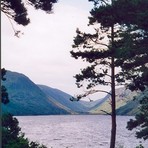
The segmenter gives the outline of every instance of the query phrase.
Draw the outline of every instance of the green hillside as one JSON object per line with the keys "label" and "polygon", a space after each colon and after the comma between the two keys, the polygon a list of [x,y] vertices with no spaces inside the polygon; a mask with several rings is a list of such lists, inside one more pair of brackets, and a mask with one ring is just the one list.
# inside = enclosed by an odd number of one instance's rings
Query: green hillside
{"label": "green hillside", "polygon": [[53,101],[66,107],[71,111],[76,112],[86,112],[90,109],[87,107],[86,108],[83,104],[82,105],[80,101],[70,101],[70,99],[72,96],[58,89],[53,88],[43,85],[38,85],[39,87],[47,96],[48,98],[49,96],[50,100],[52,99]]}
{"label": "green hillside", "polygon": [[[37,85],[30,80],[29,78],[22,74],[15,72],[7,71],[6,76],[6,81],[1,82],[7,89],[9,96],[10,101],[11,102],[6,105],[2,105],[2,111],[5,112],[9,112],[13,114],[14,115],[41,115],[62,114],[88,114],[105,114],[105,111],[106,112],[110,113],[111,111],[110,100],[111,102],[110,94],[105,97],[92,102],[82,101],[69,101],[72,96],[60,90],[43,85]],[[139,102],[137,100],[133,100],[133,97],[138,95],[137,92],[132,92],[129,90],[123,87],[121,88],[116,89],[116,110],[118,115],[135,115],[138,111]],[[139,99],[142,95],[142,93],[139,97]]]}
{"label": "green hillside", "polygon": [[136,99],[130,101],[125,105],[117,109],[117,114],[124,115],[134,115],[138,113],[140,105],[139,102],[142,98],[143,99],[144,96],[148,96],[148,89],[145,90],[145,91],[141,93],[136,96]]}
{"label": "green hillside", "polygon": [[[133,97],[136,96],[137,96],[137,92],[131,92],[130,90],[126,89],[123,87],[121,88],[116,89],[116,104],[117,114],[120,115],[125,115],[127,114],[128,116],[128,112],[132,110],[133,108],[133,113],[132,111],[130,115],[134,115],[136,113],[138,105],[138,102],[136,101],[137,100],[133,101]],[[111,111],[111,107],[110,102],[111,104],[111,99],[109,95],[107,95],[103,101],[102,102],[102,103],[97,105],[93,107],[90,111],[91,114],[107,114],[104,112],[110,113]],[[126,110],[126,114],[120,110],[124,110],[122,109]],[[135,108],[135,112],[134,110]]]}
{"label": "green hillside", "polygon": [[33,83],[29,78],[22,74],[14,72],[8,71],[7,70],[6,77],[6,81],[3,81],[2,83],[7,89],[9,96],[10,103],[9,103],[6,105],[2,105],[2,111],[5,112],[9,112],[13,114],[14,115],[38,115],[57,114],[65,114],[69,113],[65,110],[57,106],[52,102],[47,97],[36,84]]}

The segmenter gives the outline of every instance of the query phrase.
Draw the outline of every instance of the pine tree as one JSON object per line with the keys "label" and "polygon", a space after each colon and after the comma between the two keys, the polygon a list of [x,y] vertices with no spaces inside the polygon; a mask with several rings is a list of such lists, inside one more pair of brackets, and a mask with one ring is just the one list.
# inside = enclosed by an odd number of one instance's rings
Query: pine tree
{"label": "pine tree", "polygon": [[[138,138],[142,138],[147,141],[148,135],[148,119],[147,121],[148,113],[148,102],[147,104],[148,98],[148,49],[147,51],[148,43],[148,26],[147,28],[148,22],[148,1],[146,0],[137,0],[129,3],[133,3],[134,9],[132,9],[133,13],[129,12],[134,15],[130,17],[133,19],[127,20],[126,21],[127,24],[133,24],[129,26],[128,27],[128,32],[126,36],[126,38],[131,42],[128,42],[124,48],[125,49],[127,48],[129,52],[128,53],[125,58],[122,58],[122,61],[127,61],[127,62],[122,62],[122,69],[125,71],[126,75],[126,79],[131,81],[132,82],[128,85],[129,89],[133,90],[137,90],[141,91],[141,96],[137,96],[136,99],[139,100],[140,105],[139,106],[139,111],[136,115],[134,120],[130,119],[127,124],[127,129],[131,130],[138,127],[138,130],[136,130],[136,137]],[[127,60],[124,59],[128,59],[128,61]]]}
{"label": "pine tree", "polygon": [[[89,22],[92,26],[95,22],[100,23],[100,27],[96,29],[95,28],[96,34],[84,33],[80,32],[77,28],[77,35],[75,39],[74,38],[74,43],[73,48],[78,48],[78,51],[71,51],[72,56],[76,59],[80,57],[90,63],[90,66],[82,70],[81,69],[81,74],[78,74],[74,77],[76,78],[77,86],[80,87],[82,86],[82,81],[86,80],[87,82],[87,86],[88,92],[83,95],[82,95],[77,98],[81,98],[83,96],[97,92],[101,91],[103,90],[96,90],[95,88],[98,84],[105,85],[110,85],[111,87],[111,105],[112,111],[111,115],[112,119],[112,124],[111,137],[110,148],[114,148],[115,146],[116,132],[116,113],[115,108],[116,110],[115,93],[115,80],[121,83],[123,80],[119,78],[119,77],[115,72],[115,39],[117,39],[118,28],[117,30],[117,27],[115,32],[115,25],[112,19],[113,19],[113,14],[114,14],[112,9],[113,1],[112,4],[101,3],[103,4],[99,6],[99,8],[95,7],[91,12],[92,17],[90,18],[90,22]],[[80,50],[81,46],[85,50],[83,51]],[[111,80],[107,81],[108,77]],[[102,40],[106,40],[106,42],[104,41]]]}
{"label": "pine tree", "polygon": [[133,130],[134,128],[138,128],[138,130],[136,130],[136,137],[139,138],[144,138],[142,139],[147,140],[148,138],[148,90],[145,90],[141,96],[139,99],[139,97],[137,98],[140,102],[139,110],[141,110],[136,114],[135,119],[130,119],[130,121],[128,121],[127,125],[127,129],[129,130]]}
{"label": "pine tree", "polygon": [[[74,40],[73,48],[76,50],[71,51],[71,55],[76,59],[80,58],[89,63],[89,66],[81,70],[81,73],[75,76],[77,86],[80,87],[84,86],[84,81],[86,82],[86,86],[87,92],[81,95],[78,95],[78,100],[86,96],[100,91],[108,93],[111,95],[111,104],[112,114],[111,112],[112,126],[111,135],[110,148],[115,148],[116,130],[116,105],[115,86],[124,84],[128,86],[130,89],[135,86],[135,88],[144,89],[147,84],[147,81],[140,81],[147,79],[145,71],[146,67],[147,59],[147,50],[146,52],[147,44],[147,33],[143,32],[142,29],[145,28],[146,24],[140,22],[140,16],[148,17],[140,13],[141,12],[140,8],[147,3],[146,1],[134,0],[129,1],[125,0],[112,0],[111,2],[103,0],[88,0],[94,2],[94,8],[90,11],[91,16],[89,19],[89,25],[93,25],[95,28],[95,33],[87,33],[81,32],[78,28],[76,31],[77,35]],[[95,89],[99,85],[111,85],[111,92],[107,92],[103,90]],[[138,25],[135,25],[135,22],[138,22]],[[145,45],[142,47],[141,45]]]}

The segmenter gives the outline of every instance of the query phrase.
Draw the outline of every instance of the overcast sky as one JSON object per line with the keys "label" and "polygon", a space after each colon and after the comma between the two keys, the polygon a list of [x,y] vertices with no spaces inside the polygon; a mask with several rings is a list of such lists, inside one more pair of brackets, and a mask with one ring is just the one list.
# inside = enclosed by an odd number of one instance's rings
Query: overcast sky
{"label": "overcast sky", "polygon": [[[76,87],[75,82],[74,75],[80,72],[80,69],[85,66],[80,60],[76,60],[70,56],[70,52],[72,49],[73,39],[76,34],[76,28],[79,28],[84,31],[88,30],[88,21],[89,11],[93,8],[93,4],[85,0],[60,0],[53,8],[54,14],[47,14],[44,12],[39,10],[37,11],[33,8],[29,6],[29,15],[31,22],[28,26],[24,27],[17,25],[13,26],[17,29],[20,29],[24,34],[19,38],[15,37],[12,28],[8,19],[2,14],[2,22],[1,26],[2,36],[1,43],[2,41],[1,49],[2,47],[2,65],[5,69],[25,74],[28,77],[36,84],[41,84],[56,88],[66,92],[72,95],[82,92],[83,88],[81,90]],[[98,99],[102,97],[107,94],[98,94]]]}

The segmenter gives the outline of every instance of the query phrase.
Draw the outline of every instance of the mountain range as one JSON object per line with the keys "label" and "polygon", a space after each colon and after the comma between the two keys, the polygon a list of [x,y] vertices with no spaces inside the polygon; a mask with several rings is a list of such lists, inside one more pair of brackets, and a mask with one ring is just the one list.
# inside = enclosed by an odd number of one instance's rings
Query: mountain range
{"label": "mountain range", "polygon": [[[58,89],[43,85],[38,85],[31,81],[28,77],[23,74],[17,72],[7,71],[6,75],[5,76],[6,80],[1,83],[6,87],[9,97],[10,102],[6,105],[2,104],[2,109],[3,113],[5,112],[9,112],[13,114],[14,115],[45,115],[66,114],[103,114],[107,112],[109,113],[111,112],[110,105],[110,95],[107,95],[103,98],[99,98],[98,100],[90,102],[84,101],[70,101],[71,95]],[[138,112],[138,107],[139,103],[137,101],[133,101],[133,97],[138,94],[136,93],[138,92],[131,92],[131,91],[124,88],[118,88],[116,91],[117,114],[124,115],[133,115]]]}

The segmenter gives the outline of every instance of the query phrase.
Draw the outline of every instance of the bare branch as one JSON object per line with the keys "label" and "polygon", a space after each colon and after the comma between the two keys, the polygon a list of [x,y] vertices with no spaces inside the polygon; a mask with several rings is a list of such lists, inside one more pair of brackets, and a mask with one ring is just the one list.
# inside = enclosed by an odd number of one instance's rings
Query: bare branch
{"label": "bare branch", "polygon": [[97,40],[93,40],[91,37],[90,40],[99,45],[106,46],[108,48],[110,48],[107,44],[98,42]]}
{"label": "bare branch", "polygon": [[11,20],[12,19],[8,14],[4,12],[5,15],[8,19],[14,32],[14,35],[19,38],[21,36],[19,36],[21,32],[21,31],[15,29],[13,24]]}
{"label": "bare branch", "polygon": [[[80,99],[85,97],[91,94],[93,94],[99,92],[103,92],[108,94],[111,95],[111,93],[107,91],[101,90],[89,90],[91,91],[86,91],[84,94],[78,95],[75,97],[71,97],[70,100],[73,101],[79,101]],[[91,99],[90,101],[92,101]]]}
{"label": "bare branch", "polygon": [[101,111],[103,112],[107,114],[108,115],[112,115],[106,111],[102,110]]}
{"label": "bare branch", "polygon": [[99,92],[103,92],[108,94],[111,95],[111,93],[107,91],[101,90],[89,90],[91,91],[86,91],[86,93],[84,95],[86,96],[90,94],[93,94]]}

